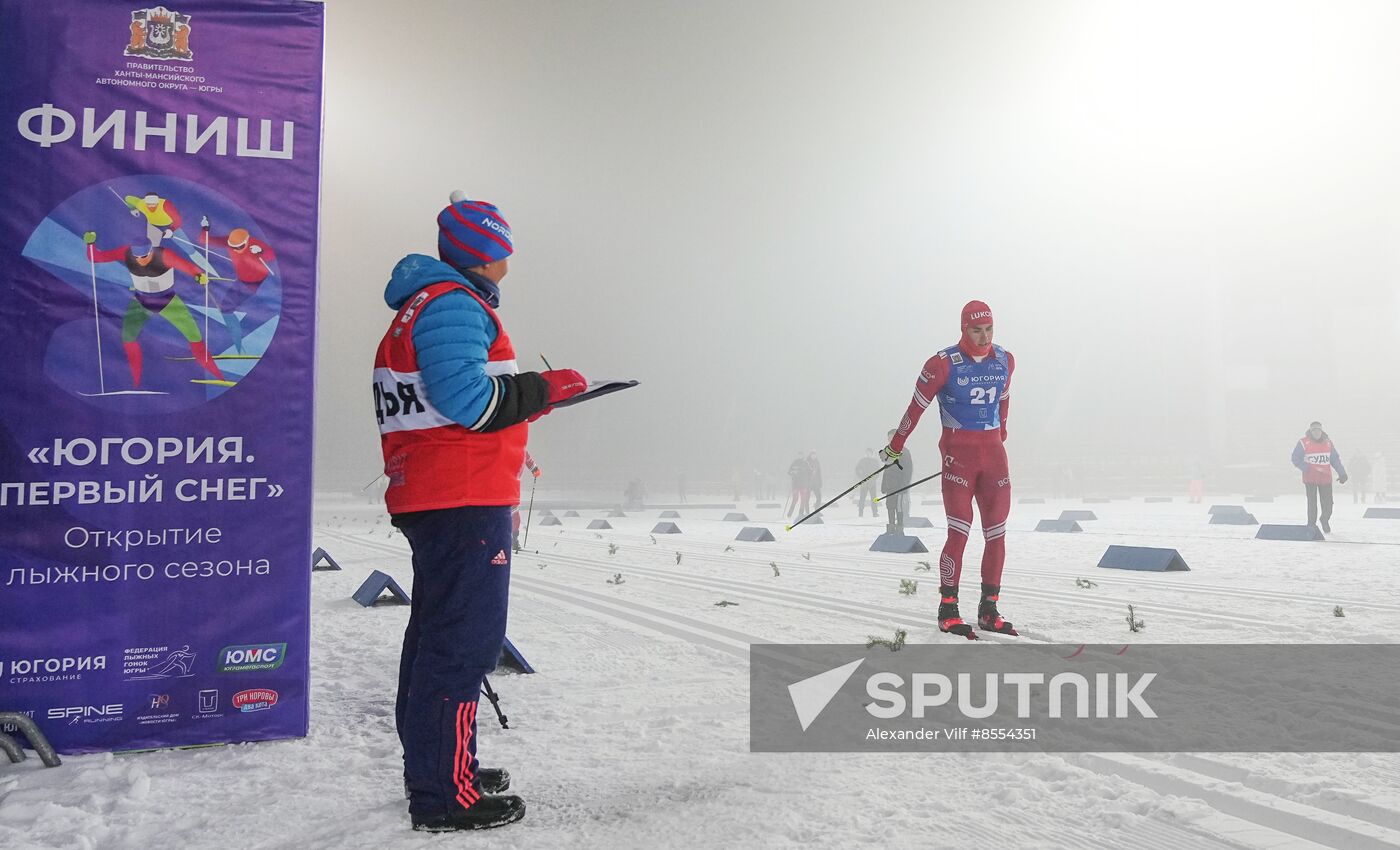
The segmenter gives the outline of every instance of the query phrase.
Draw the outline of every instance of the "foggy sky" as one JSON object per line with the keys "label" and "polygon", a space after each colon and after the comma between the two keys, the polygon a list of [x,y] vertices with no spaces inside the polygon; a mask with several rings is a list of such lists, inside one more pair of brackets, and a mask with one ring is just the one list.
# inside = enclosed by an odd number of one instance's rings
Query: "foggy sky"
{"label": "foggy sky", "polygon": [[[548,416],[532,427],[530,449],[554,482],[645,478],[654,491],[670,490],[679,471],[694,481],[728,479],[735,468],[781,471],[798,448],[822,455],[830,494],[846,484],[854,461],[898,423],[924,359],[958,339],[958,309],[971,298],[986,300],[996,313],[996,341],[1016,354],[1009,448],[1013,474],[1065,458],[1201,457],[1209,464],[1288,464],[1288,451],[1311,419],[1321,419],[1342,450],[1384,450],[1400,465],[1400,398],[1390,376],[1400,340],[1397,270],[1400,8],[1388,3],[852,2],[374,2],[331,0],[327,4],[326,110],[321,251],[317,474],[321,487],[370,481],[381,465],[368,381],[375,348],[391,316],[381,292],[395,261],[409,252],[435,253],[435,217],[454,187],[500,205],[516,236],[500,310],[524,369],[543,369],[537,354],[591,376],[639,378],[640,388]],[[909,443],[922,458],[936,458],[936,411]]]}

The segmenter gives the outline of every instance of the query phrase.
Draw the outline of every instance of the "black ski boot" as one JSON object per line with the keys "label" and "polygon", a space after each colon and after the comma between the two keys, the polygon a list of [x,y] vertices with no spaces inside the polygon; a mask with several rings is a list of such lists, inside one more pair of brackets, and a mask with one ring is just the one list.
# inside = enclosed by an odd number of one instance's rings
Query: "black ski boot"
{"label": "black ski boot", "polygon": [[971,626],[960,618],[958,606],[957,586],[940,586],[940,603],[937,613],[938,626],[941,632],[953,634],[972,640],[978,639]]}
{"label": "black ski boot", "polygon": [[415,816],[411,819],[414,831],[444,832],[495,828],[513,823],[523,818],[527,807],[521,797],[511,795],[482,796],[469,808],[456,810],[444,815],[424,817]]}
{"label": "black ski boot", "polygon": [[982,586],[982,597],[979,604],[978,617],[978,629],[1014,636],[1019,636],[1017,632],[1010,622],[1003,619],[996,608],[999,597],[1000,585],[984,584]]}

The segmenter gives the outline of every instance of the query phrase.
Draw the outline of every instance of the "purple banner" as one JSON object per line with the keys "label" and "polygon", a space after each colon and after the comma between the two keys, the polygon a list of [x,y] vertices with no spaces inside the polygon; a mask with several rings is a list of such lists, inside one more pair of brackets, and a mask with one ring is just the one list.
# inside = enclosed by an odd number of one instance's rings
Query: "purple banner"
{"label": "purple banner", "polygon": [[28,713],[63,753],[128,749],[300,736],[308,729],[309,582],[323,6],[294,0],[196,0],[152,7],[101,0],[0,0],[0,162],[5,170],[0,221],[0,710]]}

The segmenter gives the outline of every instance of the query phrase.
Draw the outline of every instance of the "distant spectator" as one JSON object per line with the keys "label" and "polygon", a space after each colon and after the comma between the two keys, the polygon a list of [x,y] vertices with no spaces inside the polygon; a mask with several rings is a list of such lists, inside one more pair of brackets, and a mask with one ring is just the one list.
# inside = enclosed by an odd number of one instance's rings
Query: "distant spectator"
{"label": "distant spectator", "polygon": [[[791,489],[787,507],[786,515],[790,517],[796,515],[805,516],[808,511],[808,507],[810,476],[810,467],[803,453],[799,451],[796,457],[790,464],[788,471]],[[800,503],[800,514],[794,514],[798,509]]]}
{"label": "distant spectator", "polygon": [[822,475],[820,462],[815,451],[809,451],[807,458],[809,469],[809,489],[812,494],[813,507],[822,503]]}
{"label": "distant spectator", "polygon": [[1354,455],[1351,471],[1355,484],[1353,488],[1353,503],[1365,503],[1367,493],[1370,488],[1372,473],[1372,465],[1368,456],[1364,452]]}
{"label": "distant spectator", "polygon": [[628,510],[643,510],[646,496],[646,490],[640,479],[632,479],[627,485],[624,491],[624,508]]}
{"label": "distant spectator", "polygon": [[878,482],[873,479],[865,480],[879,469],[881,465],[879,461],[875,456],[875,449],[867,448],[865,456],[857,462],[855,470],[855,480],[864,482],[859,487],[857,497],[859,516],[863,518],[867,502],[872,510],[872,517],[879,517],[879,503],[874,500],[877,493]]}
{"label": "distant spectator", "polygon": [[1204,465],[1199,458],[1193,458],[1189,467],[1189,502],[1194,504],[1201,503],[1203,499],[1205,483]]}
{"label": "distant spectator", "polygon": [[[913,469],[912,454],[906,446],[898,458],[898,465],[887,468],[881,477],[881,488],[884,494],[888,494],[910,484],[913,479]],[[886,508],[887,520],[887,533],[903,535],[910,494],[907,490],[899,494],[882,498]],[[892,429],[887,436],[893,437],[895,433]]]}

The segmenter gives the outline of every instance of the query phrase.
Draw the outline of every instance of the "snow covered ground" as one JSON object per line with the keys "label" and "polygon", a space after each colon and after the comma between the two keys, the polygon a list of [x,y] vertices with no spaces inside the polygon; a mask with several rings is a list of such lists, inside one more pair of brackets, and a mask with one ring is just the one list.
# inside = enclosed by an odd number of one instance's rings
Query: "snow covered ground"
{"label": "snow covered ground", "polygon": [[[509,767],[530,811],[521,824],[476,835],[426,836],[409,831],[391,710],[405,607],[362,608],[348,598],[371,569],[383,569],[409,587],[408,547],[375,506],[328,498],[319,501],[315,537],[346,569],[313,576],[312,733],[303,740],[132,755],[68,757],[60,769],[0,764],[0,848],[402,848],[436,846],[572,848],[690,847],[1329,848],[1400,847],[1400,756],[1324,754],[1092,755],[778,755],[748,753],[747,656],[749,642],[859,642],[906,627],[910,643],[952,641],[931,626],[937,574],[917,570],[920,560],[935,563],[943,533],[940,508],[915,498],[913,512],[935,520],[922,534],[933,555],[876,555],[865,551],[884,521],[858,518],[849,503],[827,511],[825,524],[784,531],[778,510],[739,505],[754,521],[775,531],[777,543],[733,543],[741,524],[721,521],[725,509],[681,508],[680,535],[654,535],[656,508],[612,520],[611,532],[584,529],[604,511],[584,510],[555,529],[536,525],[514,563],[510,636],[541,673],[492,677],[512,726],[506,732],[482,709],[483,764]],[[1205,506],[1138,502],[1017,504],[1011,516],[1003,609],[1029,639],[1062,642],[1393,642],[1400,637],[1400,520],[1361,520],[1362,506],[1340,502],[1327,543],[1256,542],[1252,526],[1208,526]],[[1105,547],[1114,543],[1177,547],[1192,571],[1142,575],[1094,568]],[[1061,508],[1090,508],[1099,516],[1079,535],[1033,533],[1037,520],[1056,517]],[[1299,522],[1301,499],[1248,505],[1261,522]],[[1124,618],[1130,602],[1147,630],[1130,637]],[[975,582],[980,541],[969,545],[967,583]],[[898,595],[900,578],[920,580],[916,597]]]}

